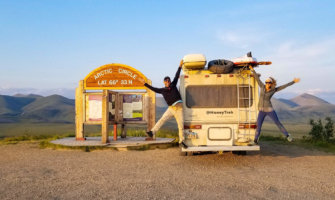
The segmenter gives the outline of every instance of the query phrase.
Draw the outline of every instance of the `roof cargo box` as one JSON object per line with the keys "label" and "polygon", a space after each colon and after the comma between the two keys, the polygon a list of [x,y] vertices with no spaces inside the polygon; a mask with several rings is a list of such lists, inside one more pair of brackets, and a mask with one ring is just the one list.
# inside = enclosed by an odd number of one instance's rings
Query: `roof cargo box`
{"label": "roof cargo box", "polygon": [[204,67],[206,64],[206,57],[202,54],[188,54],[183,57],[183,68],[186,69],[190,70],[195,69],[199,70],[200,69],[204,69]]}

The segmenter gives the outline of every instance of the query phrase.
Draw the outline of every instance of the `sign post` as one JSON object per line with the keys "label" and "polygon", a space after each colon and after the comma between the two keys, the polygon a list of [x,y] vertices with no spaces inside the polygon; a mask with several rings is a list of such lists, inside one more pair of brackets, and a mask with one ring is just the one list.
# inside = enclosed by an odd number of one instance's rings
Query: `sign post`
{"label": "sign post", "polygon": [[[76,89],[76,140],[85,140],[84,129],[84,125],[101,124],[102,143],[109,143],[108,135],[109,129],[109,125],[113,125],[114,135],[113,140],[117,140],[117,125],[122,124],[122,132],[126,131],[125,126],[127,124],[141,124],[147,125],[147,130],[151,130],[151,129],[155,123],[155,93],[148,89],[143,84],[144,81],[151,85],[151,81],[144,76],[141,72],[129,66],[122,64],[113,63],[111,64],[104,65],[94,70],[84,78],[84,80],[79,81],[79,85]],[[126,137],[125,133],[122,133],[122,137]]]}

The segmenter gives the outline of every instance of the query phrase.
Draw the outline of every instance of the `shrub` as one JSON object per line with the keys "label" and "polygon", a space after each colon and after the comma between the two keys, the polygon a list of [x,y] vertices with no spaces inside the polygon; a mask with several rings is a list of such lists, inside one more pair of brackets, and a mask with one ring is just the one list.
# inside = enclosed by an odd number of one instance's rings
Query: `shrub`
{"label": "shrub", "polygon": [[326,117],[326,119],[325,119],[327,122],[324,128],[325,129],[323,133],[324,133],[323,136],[323,137],[325,141],[329,141],[333,136],[334,130],[334,123],[330,117]]}
{"label": "shrub", "polygon": [[309,131],[309,136],[310,134],[312,140],[317,141],[324,141],[329,142],[332,137],[333,137],[334,129],[334,124],[333,120],[329,117],[325,117],[326,123],[324,127],[320,118],[318,121],[314,121],[313,119],[310,120],[310,124],[312,127],[310,133]]}

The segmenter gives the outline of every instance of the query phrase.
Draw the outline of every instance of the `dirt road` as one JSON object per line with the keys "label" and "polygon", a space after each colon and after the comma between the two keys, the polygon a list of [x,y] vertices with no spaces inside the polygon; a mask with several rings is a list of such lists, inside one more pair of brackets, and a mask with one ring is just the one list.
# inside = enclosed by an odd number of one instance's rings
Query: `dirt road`
{"label": "dirt road", "polygon": [[179,157],[178,148],[160,149],[144,151],[132,151],[120,152],[113,150],[86,152],[75,150],[61,150],[39,149],[37,144],[0,145],[0,199],[247,199],[335,199],[335,155],[316,151],[312,151],[291,145],[276,145],[264,142],[261,146],[261,152],[252,153],[246,156],[238,156],[230,153],[199,155],[188,157]]}

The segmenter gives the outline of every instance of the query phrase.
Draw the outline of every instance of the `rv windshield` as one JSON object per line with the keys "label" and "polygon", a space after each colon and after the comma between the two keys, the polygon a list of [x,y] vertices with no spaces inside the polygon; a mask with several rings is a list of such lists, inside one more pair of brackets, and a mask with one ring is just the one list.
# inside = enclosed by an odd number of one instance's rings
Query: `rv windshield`
{"label": "rv windshield", "polygon": [[[237,85],[209,85],[201,86],[188,86],[186,89],[186,104],[188,108],[238,108],[236,107],[244,108],[249,107],[253,105],[253,89],[250,85],[250,91],[249,89],[249,85],[240,85],[239,92],[237,90]],[[250,92],[250,100],[249,97],[249,90]],[[239,106],[238,103],[238,97],[239,99]],[[250,101],[250,106],[249,104]]]}

